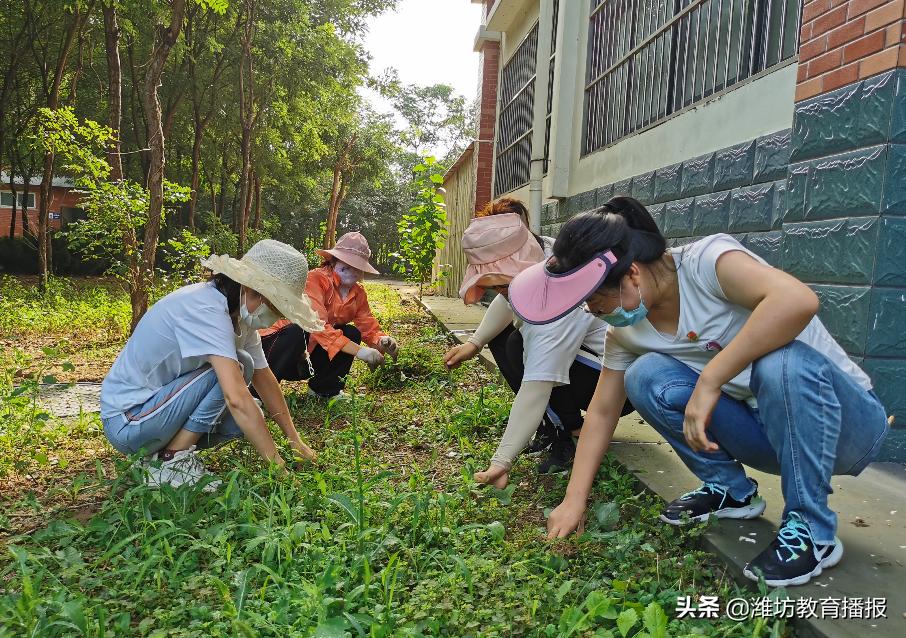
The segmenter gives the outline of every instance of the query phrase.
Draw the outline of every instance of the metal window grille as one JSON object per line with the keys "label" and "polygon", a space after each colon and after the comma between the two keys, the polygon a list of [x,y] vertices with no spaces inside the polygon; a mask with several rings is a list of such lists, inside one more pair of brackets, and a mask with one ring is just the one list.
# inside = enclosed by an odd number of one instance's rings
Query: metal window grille
{"label": "metal window grille", "polygon": [[555,65],[557,49],[557,36],[559,16],[559,0],[554,0],[552,18],[551,43],[551,53],[549,61],[549,70],[546,115],[545,142],[544,149],[544,162],[543,169],[545,174],[547,173],[550,154],[551,127],[555,72]]}
{"label": "metal window grille", "polygon": [[499,95],[499,110],[495,170],[495,197],[515,189],[528,182],[531,155],[533,111],[538,37],[537,23],[501,71]]}
{"label": "metal window grille", "polygon": [[657,123],[670,115],[796,56],[802,0],[592,0],[589,30],[583,135],[583,155],[603,148],[630,134]]}

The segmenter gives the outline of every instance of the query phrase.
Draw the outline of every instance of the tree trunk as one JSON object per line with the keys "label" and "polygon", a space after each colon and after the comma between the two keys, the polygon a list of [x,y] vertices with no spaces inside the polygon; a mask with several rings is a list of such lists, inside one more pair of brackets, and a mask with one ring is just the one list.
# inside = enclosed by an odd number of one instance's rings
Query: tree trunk
{"label": "tree trunk", "polygon": [[138,284],[132,292],[132,330],[147,310],[150,290],[152,283],[163,208],[163,183],[165,163],[165,143],[161,108],[158,93],[162,72],[170,53],[178,38],[185,17],[186,0],[173,0],[171,4],[171,20],[168,26],[158,25],[153,52],[149,62],[144,84],[143,105],[148,121],[147,132],[150,151],[150,161],[147,186],[149,193],[149,214],[145,227],[141,266],[138,275]]}
{"label": "tree trunk", "polygon": [[10,240],[15,237],[15,233],[18,205],[18,198],[15,186],[14,172],[12,164],[9,169],[9,185],[11,194],[13,199],[11,213],[11,221],[9,233]]}
{"label": "tree trunk", "polygon": [[189,229],[194,231],[195,227],[195,214],[198,197],[198,191],[200,183],[201,153],[204,125],[203,121],[196,117],[194,128],[194,134],[192,156],[191,192],[188,204],[188,215],[187,224]]}
{"label": "tree trunk", "polygon": [[254,179],[255,205],[255,214],[253,227],[256,231],[260,230],[261,214],[262,203],[261,200],[261,179],[255,174]]}
{"label": "tree trunk", "polygon": [[[48,230],[55,157],[53,151],[47,151],[44,157],[40,195],[38,222],[38,253],[40,277],[39,284],[42,291],[46,290],[52,262],[51,250]],[[47,98],[47,107],[52,110],[56,110],[59,105],[60,90],[64,73],[75,36],[80,29],[82,19],[91,9],[93,3],[88,6],[85,14],[81,13],[79,3],[74,4],[72,19],[66,30],[63,42],[57,60],[53,83]]]}
{"label": "tree trunk", "polygon": [[255,0],[245,0],[246,18],[242,40],[242,51],[239,72],[240,115],[242,130],[240,154],[242,159],[239,202],[241,208],[239,212],[237,228],[239,239],[239,253],[245,253],[248,223],[250,212],[250,185],[252,131],[254,124],[254,99],[255,93],[254,72],[251,47],[254,34]]}
{"label": "tree trunk", "polygon": [[109,125],[114,134],[114,140],[108,152],[108,161],[112,169],[110,177],[112,181],[120,181],[123,177],[121,150],[122,75],[121,62],[119,48],[120,30],[115,6],[104,4],[102,8],[104,18],[108,77]]}
{"label": "tree trunk", "polygon": [[338,159],[334,166],[333,173],[333,179],[331,191],[331,195],[328,208],[323,248],[326,249],[331,249],[335,243],[336,225],[336,217],[338,209],[336,204],[340,195],[340,189],[341,173],[340,160]]}

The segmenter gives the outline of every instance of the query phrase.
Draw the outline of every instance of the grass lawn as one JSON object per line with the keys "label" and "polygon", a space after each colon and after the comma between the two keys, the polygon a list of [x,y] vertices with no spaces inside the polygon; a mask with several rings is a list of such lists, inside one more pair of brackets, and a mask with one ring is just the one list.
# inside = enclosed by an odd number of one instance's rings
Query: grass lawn
{"label": "grass lawn", "polygon": [[0,636],[282,636],[599,636],[653,638],[672,636],[778,636],[790,633],[780,622],[676,619],[677,596],[715,594],[724,601],[742,593],[697,542],[702,528],[680,531],[656,522],[660,501],[644,491],[618,466],[605,461],[596,487],[590,529],[583,537],[549,544],[542,536],[545,512],[560,501],[567,482],[565,476],[539,477],[527,458],[516,464],[511,485],[504,491],[477,488],[470,473],[485,467],[504,426],[512,396],[499,379],[474,361],[449,375],[440,362],[448,338],[416,304],[383,285],[369,285],[371,303],[385,329],[399,338],[403,349],[398,363],[371,373],[357,363],[347,386],[356,398],[352,405],[327,405],[306,399],[304,383],[284,386],[300,432],[320,454],[317,464],[297,466],[288,479],[271,477],[249,445],[240,442],[205,455],[206,464],[224,480],[220,491],[210,495],[191,488],[151,490],[137,483],[135,472],[105,442],[96,415],[61,421],[48,417],[33,401],[34,383],[51,374],[67,381],[100,380],[124,340],[129,310],[125,296],[101,282],[55,282],[56,297],[40,299],[29,286],[7,277],[0,280]]}

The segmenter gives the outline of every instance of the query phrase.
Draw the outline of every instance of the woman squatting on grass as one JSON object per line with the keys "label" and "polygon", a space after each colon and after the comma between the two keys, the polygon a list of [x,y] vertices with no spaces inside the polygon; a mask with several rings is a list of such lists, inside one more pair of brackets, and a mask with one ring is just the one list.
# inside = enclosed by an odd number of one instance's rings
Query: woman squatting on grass
{"label": "woman squatting on grass", "polygon": [[[450,369],[477,355],[485,345],[489,345],[499,369],[516,395],[505,432],[487,470],[475,474],[475,480],[502,488],[507,485],[509,472],[516,458],[539,428],[546,424],[552,437],[536,436],[536,451],[551,447],[538,466],[539,474],[564,470],[572,464],[575,451],[573,436],[577,436],[583,424],[582,410],[587,409],[600,373],[599,357],[603,349],[606,324],[578,308],[545,325],[524,324],[516,319],[507,299],[509,282],[522,271],[550,256],[551,238],[534,236],[528,229],[526,207],[516,200],[505,198],[491,203],[466,229],[462,243],[469,265],[459,293],[466,304],[478,303],[488,288],[498,293],[475,332],[466,343],[453,348],[445,354],[444,362]],[[633,409],[625,400],[618,411],[624,415]]]}
{"label": "woman squatting on grass", "polygon": [[345,379],[355,359],[363,360],[372,370],[384,363],[385,354],[395,359],[400,349],[396,339],[384,333],[371,310],[366,291],[361,284],[365,274],[380,274],[369,262],[371,251],[365,237],[357,232],[349,232],[340,237],[333,249],[317,251],[324,260],[320,267],[310,272],[305,287],[306,295],[325,326],[323,331],[310,334],[301,327],[285,319],[260,332],[266,358],[278,381],[308,379],[309,396],[322,399],[342,396]]}
{"label": "woman squatting on grass", "polygon": [[[201,263],[215,274],[210,281],[184,286],[161,299],[143,316],[104,380],[101,392],[101,415],[107,440],[122,454],[148,454],[143,465],[147,482],[152,486],[194,484],[208,475],[195,450],[213,447],[234,438],[245,436],[264,459],[283,468],[284,464],[267,427],[263,413],[247,388],[251,383],[273,420],[281,427],[295,453],[312,461],[316,454],[300,439],[279,384],[268,366],[257,330],[269,326],[282,317],[310,331],[324,327],[303,293],[309,268],[305,256],[289,245],[271,239],[256,242],[241,260],[215,255]],[[220,482],[210,480],[203,489],[213,491]]]}
{"label": "woman squatting on grass", "polygon": [[816,316],[819,300],[808,286],[766,263],[727,234],[714,235],[671,250],[645,207],[633,198],[615,197],[597,211],[578,215],[564,225],[554,245],[554,258],[525,271],[509,285],[512,308],[526,321],[541,325],[581,306],[609,323],[600,379],[586,418],[566,496],[548,520],[549,538],[562,537],[583,528],[587,498],[627,397],[647,422],[661,434],[704,485],[666,505],[660,519],[675,526],[709,518],[755,518],[766,509],[756,483],[747,477],[742,464],[780,476],[785,508],[777,539],[745,567],[744,574],[755,581],[762,575],[769,586],[801,585],[842,560],[843,546],[835,536],[837,517],[828,505],[832,474],[857,475],[876,457],[888,431],[887,417],[867,375],[849,359]]}

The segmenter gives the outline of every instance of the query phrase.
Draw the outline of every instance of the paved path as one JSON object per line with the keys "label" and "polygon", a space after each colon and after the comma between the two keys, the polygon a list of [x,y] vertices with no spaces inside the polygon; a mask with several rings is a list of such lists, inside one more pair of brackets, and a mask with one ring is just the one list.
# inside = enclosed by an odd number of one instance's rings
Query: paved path
{"label": "paved path", "polygon": [[95,413],[100,412],[100,383],[85,383],[70,384],[42,384],[39,389],[38,404],[54,416],[63,418],[77,416],[81,413]]}
{"label": "paved path", "polygon": [[[843,562],[804,587],[790,588],[787,593],[790,598],[838,599],[879,597],[887,600],[887,619],[835,620],[812,620],[797,623],[798,635],[837,638],[876,636],[899,638],[906,636],[906,465],[876,463],[869,466],[860,477],[834,477],[831,505],[839,515],[839,535],[846,550]],[[668,501],[698,486],[699,482],[685,467],[669,445],[635,413],[620,420],[610,452],[647,487]],[[775,537],[783,507],[779,478],[749,469],[749,474],[759,482],[760,490],[768,505],[765,516],[753,521],[721,521],[705,535],[708,547],[729,564],[734,577],[743,582],[742,566]],[[481,320],[485,309],[479,306],[465,307],[460,300],[441,297],[424,297],[422,303],[431,314],[463,341]]]}

